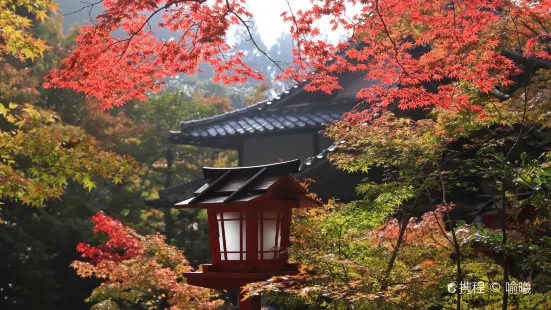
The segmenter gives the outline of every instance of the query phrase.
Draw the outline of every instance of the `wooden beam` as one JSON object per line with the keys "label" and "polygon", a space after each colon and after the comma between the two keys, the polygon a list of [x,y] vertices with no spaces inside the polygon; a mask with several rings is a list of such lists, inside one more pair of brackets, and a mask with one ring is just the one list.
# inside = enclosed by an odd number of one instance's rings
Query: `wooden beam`
{"label": "wooden beam", "polygon": [[226,203],[230,202],[233,198],[245,190],[248,186],[249,185],[266,171],[267,169],[268,168],[264,167],[249,179],[235,191],[226,198],[223,202]]}
{"label": "wooden beam", "polygon": [[232,170],[227,170],[224,174],[217,179],[201,192],[187,203],[188,205],[196,203],[204,196],[211,191],[215,186],[220,184],[220,183],[225,177],[229,175]]}

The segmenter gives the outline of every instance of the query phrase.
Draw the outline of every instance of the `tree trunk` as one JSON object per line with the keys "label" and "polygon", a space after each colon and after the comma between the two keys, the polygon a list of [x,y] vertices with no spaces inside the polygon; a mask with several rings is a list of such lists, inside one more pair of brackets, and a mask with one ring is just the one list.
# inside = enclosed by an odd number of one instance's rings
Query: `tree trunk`
{"label": "tree trunk", "polygon": [[400,229],[398,238],[387,267],[381,288],[383,291],[387,289],[388,285],[388,280],[390,276],[391,270],[392,270],[399,251],[401,245],[403,241],[404,235],[408,225],[410,217],[411,216],[407,215],[402,220],[400,224]]}
{"label": "tree trunk", "polygon": [[502,209],[501,216],[502,235],[503,257],[503,268],[504,282],[503,289],[502,306],[502,310],[507,310],[508,304],[508,297],[507,284],[509,281],[509,271],[508,269],[509,265],[509,261],[506,249],[505,248],[507,241],[507,230],[506,211],[507,203],[506,199],[505,190],[503,187],[503,181],[502,179],[501,200]]}

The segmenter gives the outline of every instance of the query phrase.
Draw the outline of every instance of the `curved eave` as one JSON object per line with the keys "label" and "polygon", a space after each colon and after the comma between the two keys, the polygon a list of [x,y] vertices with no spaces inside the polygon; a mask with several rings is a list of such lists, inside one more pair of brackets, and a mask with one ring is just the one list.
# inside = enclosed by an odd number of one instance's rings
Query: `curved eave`
{"label": "curved eave", "polygon": [[170,131],[169,138],[169,142],[175,144],[192,145],[210,147],[225,149],[238,149],[240,145],[239,141],[244,138],[258,136],[275,136],[283,134],[295,133],[300,134],[298,133],[316,132],[325,128],[328,125],[320,125],[318,126],[308,126],[289,128],[284,128],[282,129],[276,128],[272,130],[267,130],[241,133],[221,135],[211,136],[193,136],[189,134],[182,133],[181,131]]}
{"label": "curved eave", "polygon": [[282,104],[293,98],[302,91],[307,82],[305,79],[302,84],[296,84],[291,86],[271,99],[258,102],[247,107],[242,108],[221,114],[201,119],[196,120],[184,121],[180,122],[181,129],[183,129],[189,126],[206,125],[211,123],[215,123],[223,120],[232,119],[251,112],[259,111],[265,109],[273,108]]}
{"label": "curved eave", "polygon": [[323,203],[312,198],[306,193],[296,194],[291,196],[286,199],[279,199],[271,200],[269,193],[268,193],[247,201],[232,201],[231,203],[217,202],[211,203],[207,202],[203,202],[195,204],[188,204],[194,197],[188,199],[174,205],[175,209],[214,209],[219,207],[226,209],[230,206],[235,207],[241,207],[256,204],[262,205],[262,201],[274,202],[281,201],[285,201],[291,199],[295,199],[299,202],[295,207],[302,208],[308,208],[319,207]]}
{"label": "curved eave", "polygon": [[239,171],[243,173],[247,173],[247,171],[256,171],[262,168],[266,168],[266,174],[271,175],[280,175],[291,174],[297,172],[300,166],[300,160],[298,159],[282,162],[265,165],[242,167],[221,168],[213,167],[204,167],[203,169],[204,179],[216,179],[223,175],[227,171]]}
{"label": "curved eave", "polygon": [[231,136],[234,139],[227,139],[231,137],[229,136],[209,136],[205,137],[201,136],[200,137],[192,136],[188,134],[184,134],[179,131],[170,131],[169,136],[169,142],[173,144],[190,145],[209,147],[224,149],[239,149],[240,144],[240,140],[238,135]]}

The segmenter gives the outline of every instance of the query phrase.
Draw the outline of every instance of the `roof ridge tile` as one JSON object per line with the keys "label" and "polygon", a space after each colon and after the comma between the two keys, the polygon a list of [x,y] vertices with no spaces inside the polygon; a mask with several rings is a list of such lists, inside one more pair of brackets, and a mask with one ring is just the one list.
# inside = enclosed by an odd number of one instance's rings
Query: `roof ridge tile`
{"label": "roof ridge tile", "polygon": [[303,83],[291,85],[283,91],[278,94],[274,98],[261,101],[246,107],[235,109],[231,111],[221,114],[196,120],[182,121],[180,123],[180,127],[183,129],[191,124],[195,125],[202,124],[206,124],[212,121],[221,119],[256,109],[261,110],[263,106],[272,104],[276,101],[288,96],[293,93],[299,90],[299,88],[305,84],[306,80],[303,80]]}

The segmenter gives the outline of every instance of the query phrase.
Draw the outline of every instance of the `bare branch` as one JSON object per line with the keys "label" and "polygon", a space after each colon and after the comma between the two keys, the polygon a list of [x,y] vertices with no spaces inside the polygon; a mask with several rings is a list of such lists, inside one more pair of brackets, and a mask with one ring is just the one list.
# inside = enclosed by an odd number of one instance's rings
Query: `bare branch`
{"label": "bare branch", "polygon": [[259,47],[256,41],[253,37],[250,26],[246,23],[248,23],[251,21],[246,21],[238,14],[232,10],[230,5],[229,0],[226,0],[226,5],[227,11],[235,16],[241,23],[246,29],[247,32],[250,40],[258,51],[264,55],[267,58],[282,72],[285,70],[263,50]]}
{"label": "bare branch", "polygon": [[99,4],[103,2],[103,0],[100,0],[94,3],[90,3],[85,1],[79,1],[88,5],[84,6],[77,10],[69,13],[63,14],[62,15],[62,16],[66,16],[78,13],[88,8],[90,8],[90,12],[92,10],[94,6]]}

